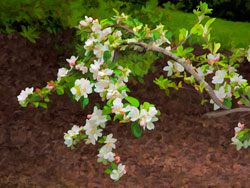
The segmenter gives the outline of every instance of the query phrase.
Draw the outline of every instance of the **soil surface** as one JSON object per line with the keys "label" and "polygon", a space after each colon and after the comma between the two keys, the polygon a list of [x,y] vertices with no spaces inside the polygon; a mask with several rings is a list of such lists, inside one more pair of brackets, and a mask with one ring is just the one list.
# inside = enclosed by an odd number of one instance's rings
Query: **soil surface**
{"label": "soil surface", "polygon": [[[90,105],[83,111],[78,103],[72,103],[67,95],[59,96],[51,96],[51,101],[48,105],[48,109],[38,108],[23,108],[18,104],[17,97],[22,89],[29,87],[40,88],[46,85],[46,81],[55,80],[59,64],[72,55],[66,47],[72,39],[70,30],[60,35],[52,36],[43,33],[35,45],[15,34],[7,35],[0,34],[0,75],[1,79],[0,86],[0,181],[0,188],[86,188],[188,188],[248,188],[250,184],[250,149],[237,151],[235,146],[231,145],[231,139],[234,135],[234,128],[238,122],[245,123],[248,128],[250,127],[250,116],[243,114],[233,114],[225,117],[214,119],[205,119],[200,116],[207,111],[200,105],[201,97],[195,91],[188,88],[177,91],[172,90],[169,98],[152,81],[162,73],[161,69],[166,62],[166,58],[154,62],[158,69],[157,73],[149,73],[145,78],[145,85],[130,82],[131,95],[137,97],[141,102],[146,101],[155,104],[162,114],[159,119],[154,130],[144,132],[142,137],[138,139],[132,136],[130,129],[130,124],[120,124],[116,122],[108,123],[105,133],[113,133],[114,137],[118,139],[115,152],[121,156],[121,162],[128,167],[128,172],[117,182],[113,182],[105,172],[105,166],[97,162],[97,150],[100,146],[86,145],[82,143],[76,150],[71,150],[64,145],[63,135],[71,128],[73,124],[84,125],[86,117],[92,110]],[[249,79],[250,66],[242,63],[241,72]],[[90,104],[99,100],[93,94],[90,98]],[[55,44],[59,44],[63,53],[59,53],[55,48]]]}

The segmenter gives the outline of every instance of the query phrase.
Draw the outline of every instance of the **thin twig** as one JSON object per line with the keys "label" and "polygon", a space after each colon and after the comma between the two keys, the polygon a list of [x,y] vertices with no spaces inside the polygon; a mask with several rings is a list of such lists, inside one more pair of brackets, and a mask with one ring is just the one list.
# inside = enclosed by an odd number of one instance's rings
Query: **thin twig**
{"label": "thin twig", "polygon": [[190,34],[180,43],[171,49],[171,51],[174,50],[185,43],[189,37],[190,38],[192,35],[192,33]]}
{"label": "thin twig", "polygon": [[134,31],[125,26],[120,24],[112,24],[114,25],[110,25],[110,27],[119,28],[121,28],[127,31],[135,36],[135,33],[133,32]]}
{"label": "thin twig", "polygon": [[246,102],[248,107],[250,107],[250,102],[242,93],[241,96],[244,100],[245,99]]}
{"label": "thin twig", "polygon": [[246,112],[250,113],[250,108],[243,107],[239,107],[241,108],[238,108],[227,110],[218,111],[210,112],[204,114],[203,117],[210,118],[214,118],[223,116],[234,113],[241,112]]}

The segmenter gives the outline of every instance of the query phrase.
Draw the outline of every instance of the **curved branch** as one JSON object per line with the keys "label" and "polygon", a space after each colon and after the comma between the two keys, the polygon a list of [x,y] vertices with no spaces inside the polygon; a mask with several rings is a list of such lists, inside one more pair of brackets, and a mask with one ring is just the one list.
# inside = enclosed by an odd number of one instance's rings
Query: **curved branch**
{"label": "curved branch", "polygon": [[192,35],[192,33],[190,34],[180,43],[171,49],[171,51],[174,50],[185,43],[189,37],[190,38]]}
{"label": "curved branch", "polygon": [[213,90],[210,86],[205,80],[201,78],[191,65],[185,62],[185,59],[182,59],[177,56],[169,51],[163,48],[155,46],[152,46],[144,43],[138,42],[130,42],[132,43],[128,43],[128,45],[137,45],[149,50],[162,53],[164,54],[183,66],[187,72],[194,76],[195,79],[200,85],[203,81],[205,84],[205,88],[208,93],[213,100],[220,108],[228,110],[229,108],[226,106],[218,99]]}
{"label": "curved branch", "polygon": [[218,111],[210,112],[204,114],[203,117],[210,118],[214,118],[223,116],[234,113],[241,112],[246,112],[250,113],[250,108],[243,107],[239,107],[241,108],[238,108],[227,110]]}

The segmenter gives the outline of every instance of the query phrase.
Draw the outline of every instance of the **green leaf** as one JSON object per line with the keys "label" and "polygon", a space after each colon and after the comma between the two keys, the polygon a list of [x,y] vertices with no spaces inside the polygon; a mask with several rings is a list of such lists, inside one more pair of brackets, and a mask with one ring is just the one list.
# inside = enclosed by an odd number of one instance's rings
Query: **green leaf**
{"label": "green leaf", "polygon": [[113,173],[112,172],[112,170],[108,169],[107,168],[104,172],[104,173],[109,174]]}
{"label": "green leaf", "polygon": [[51,100],[47,97],[45,97],[44,100],[45,102],[49,102]]}
{"label": "green leaf", "polygon": [[121,86],[117,89],[120,93],[124,90],[128,92],[130,92],[130,91],[129,87],[128,89],[126,85],[122,86]]}
{"label": "green leaf", "polygon": [[117,69],[113,71],[113,73],[118,75],[122,75],[122,71],[118,69]]}
{"label": "green leaf", "polygon": [[223,102],[224,105],[230,108],[232,107],[232,103],[231,99],[225,98]]}
{"label": "green leaf", "polygon": [[88,104],[89,103],[89,99],[87,98],[81,97],[80,101],[81,105],[81,106],[84,110],[85,108]]}
{"label": "green leaf", "polygon": [[216,19],[217,18],[212,18],[208,20],[205,25],[207,26],[208,29],[209,27]]}
{"label": "green leaf", "polygon": [[39,105],[44,108],[47,108],[47,104],[45,103],[40,103]]}
{"label": "green leaf", "polygon": [[133,135],[137,138],[141,137],[143,130],[143,129],[139,124],[138,122],[133,122],[131,126],[131,130]]}
{"label": "green leaf", "polygon": [[247,95],[250,101],[250,91],[246,93],[248,94]]}
{"label": "green leaf", "polygon": [[115,162],[114,164],[113,161],[110,165],[110,169],[113,170],[117,170],[117,166]]}
{"label": "green leaf", "polygon": [[112,109],[108,106],[104,106],[102,111],[102,115],[107,115],[111,113],[112,111]]}
{"label": "green leaf", "polygon": [[248,133],[250,129],[245,129],[241,131],[240,131],[237,136],[238,140],[239,139],[243,136]]}
{"label": "green leaf", "polygon": [[56,91],[58,95],[63,95],[64,93],[64,88],[62,86],[58,86],[57,88],[56,86]]}
{"label": "green leaf", "polygon": [[140,104],[139,101],[135,98],[130,96],[126,96],[128,97],[125,97],[125,101],[126,99],[131,105],[136,107],[137,108],[138,108]]}
{"label": "green leaf", "polygon": [[216,54],[219,49],[221,45],[220,43],[215,43],[214,41],[214,48],[213,53]]}
{"label": "green leaf", "polygon": [[105,62],[108,62],[111,57],[111,55],[110,51],[105,51],[103,57]]}
{"label": "green leaf", "polygon": [[33,102],[33,104],[36,108],[37,107],[39,106],[39,102]]}

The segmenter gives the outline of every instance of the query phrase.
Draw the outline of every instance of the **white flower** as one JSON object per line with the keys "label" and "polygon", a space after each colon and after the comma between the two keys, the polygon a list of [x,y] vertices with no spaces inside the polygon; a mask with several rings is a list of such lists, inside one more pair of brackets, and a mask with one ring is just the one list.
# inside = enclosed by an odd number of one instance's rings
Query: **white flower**
{"label": "white flower", "polygon": [[85,63],[82,63],[77,65],[74,67],[78,70],[82,71],[82,74],[84,74],[88,72],[88,68],[83,64]]}
{"label": "white flower", "polygon": [[110,175],[111,179],[116,180],[114,181],[118,181],[122,175],[123,176],[125,173],[126,175],[125,165],[119,164],[117,170],[113,170],[111,174]]}
{"label": "white flower", "polygon": [[199,76],[204,79],[205,75],[204,70],[200,67],[196,69]]}
{"label": "white flower", "polygon": [[117,169],[121,177],[123,174],[126,174],[125,165],[119,164]]}
{"label": "white flower", "polygon": [[103,70],[102,70],[98,72],[98,76],[102,77],[109,76],[113,74],[113,70],[109,69],[105,69]]}
{"label": "white flower", "polygon": [[217,72],[216,70],[215,76],[211,79],[213,79],[212,82],[214,84],[220,84],[224,82],[224,76],[227,74],[225,70],[218,70]]}
{"label": "white flower", "polygon": [[105,147],[106,149],[110,151],[111,151],[111,150],[116,148],[115,143],[117,140],[118,139],[113,138],[113,134],[109,134],[104,142],[105,144],[106,142]]}
{"label": "white flower", "polygon": [[123,107],[122,99],[121,98],[117,98],[113,101],[113,105],[112,112],[116,114],[120,113],[120,112]]}
{"label": "white flower", "polygon": [[111,33],[112,31],[111,27],[107,27],[109,28],[105,28],[102,32],[105,37]]}
{"label": "white flower", "polygon": [[95,53],[96,57],[101,58],[103,57],[104,52],[109,50],[108,46],[107,45],[97,44],[96,44],[94,48],[94,55]]}
{"label": "white flower", "polygon": [[224,101],[222,100],[226,97],[227,93],[225,93],[225,91],[224,86],[221,86],[218,91],[216,90],[214,90],[215,93],[218,98],[222,101]]}
{"label": "white flower", "polygon": [[114,158],[115,154],[113,152],[105,150],[106,149],[102,149],[103,147],[100,149],[102,150],[100,150],[98,155],[96,155],[100,158],[102,158],[108,160],[110,162],[112,162],[116,159]]}
{"label": "white flower", "polygon": [[210,53],[210,54],[207,55],[208,63],[211,64],[214,62],[215,62],[219,61],[220,55],[220,53],[216,54],[215,53],[215,57],[214,55]]}
{"label": "white flower", "polygon": [[105,124],[107,120],[107,116],[106,115],[102,115],[102,110],[98,109],[95,105],[94,110],[94,112],[93,112],[89,121],[93,120],[93,122],[94,120],[96,125],[100,125],[104,126],[104,124]]}
{"label": "white flower", "polygon": [[104,78],[106,79],[97,80],[99,81],[95,83],[95,90],[94,91],[98,93],[105,92],[107,88],[108,90],[109,86],[111,83],[108,77]]}
{"label": "white flower", "polygon": [[237,72],[237,71],[234,67],[229,65],[228,67],[229,71],[229,75],[231,72]]}
{"label": "white flower", "polygon": [[165,71],[169,71],[168,72],[167,76],[171,76],[173,73],[173,63],[169,61],[167,62],[168,64],[168,66],[166,66],[162,69]]}
{"label": "white flower", "polygon": [[98,139],[98,137],[101,137],[102,135],[102,129],[97,129],[97,127],[94,127],[86,130],[86,135],[88,135],[88,137],[93,145],[95,145],[95,144]]}
{"label": "white flower", "polygon": [[82,95],[83,96],[86,98],[88,97],[88,94],[92,93],[92,88],[93,84],[90,84],[90,81],[86,79],[82,78],[81,80],[77,79],[75,82],[75,86],[72,88],[71,89],[72,94],[75,95],[75,99],[78,101]]}
{"label": "white flower", "polygon": [[101,26],[98,22],[99,21],[95,20],[93,22],[93,26],[91,28],[93,32],[101,31],[102,27]]}
{"label": "white flower", "polygon": [[84,127],[80,127],[76,125],[73,125],[72,129],[68,131],[68,134],[72,137],[79,134],[79,130],[80,132],[83,128]]}
{"label": "white flower", "polygon": [[93,21],[93,18],[91,17],[85,16],[85,20],[89,23]]}
{"label": "white flower", "polygon": [[138,120],[140,116],[139,117],[139,112],[138,108],[137,108],[133,106],[128,106],[129,108],[128,107],[129,112],[127,116],[129,118],[131,118],[131,121],[137,121]]}
{"label": "white flower", "polygon": [[75,65],[75,63],[78,58],[78,57],[73,56],[72,55],[70,59],[66,59],[66,60],[72,68],[73,65]]}
{"label": "white flower", "polygon": [[118,181],[120,179],[120,175],[118,171],[119,170],[113,170],[111,174],[110,173],[110,178],[116,181]]}
{"label": "white flower", "polygon": [[233,82],[237,82],[240,87],[241,85],[242,84],[248,80],[244,79],[243,78],[243,77],[239,75],[233,75],[232,79],[231,77],[230,79],[231,83]]}
{"label": "white flower", "polygon": [[69,136],[71,135],[65,133],[64,138],[65,141],[64,142],[65,145],[67,145],[67,147],[71,147],[73,143],[73,139]]}
{"label": "white flower", "polygon": [[83,20],[82,21],[81,19],[80,24],[82,27],[86,27],[90,24],[89,23]]}
{"label": "white flower", "polygon": [[171,62],[169,61],[167,62],[169,66],[165,66],[163,69],[164,71],[168,71],[168,72],[167,76],[171,76],[173,74],[173,70],[175,72],[183,72],[184,71],[184,67],[178,63],[174,62],[174,64]]}
{"label": "white flower", "polygon": [[25,101],[28,96],[28,95],[33,93],[33,89],[35,88],[31,87],[33,88],[27,88],[24,90],[22,90],[20,94],[19,93],[19,97],[18,95],[17,98],[20,104],[24,104]]}
{"label": "white flower", "polygon": [[59,82],[61,79],[62,78],[66,76],[67,76],[68,72],[69,71],[65,68],[60,68],[59,70],[58,68],[57,79]]}
{"label": "white flower", "polygon": [[102,65],[100,61],[95,61],[94,59],[94,64],[91,64],[90,67],[90,72],[93,73],[93,79],[96,79],[97,78],[100,67]]}
{"label": "white flower", "polygon": [[115,31],[113,35],[116,37],[121,37],[122,36],[122,32],[120,31],[116,31],[116,33]]}

